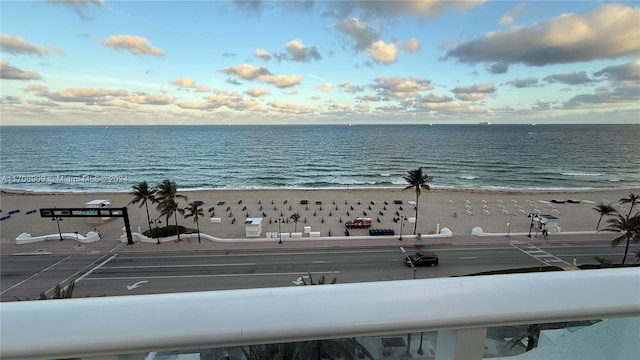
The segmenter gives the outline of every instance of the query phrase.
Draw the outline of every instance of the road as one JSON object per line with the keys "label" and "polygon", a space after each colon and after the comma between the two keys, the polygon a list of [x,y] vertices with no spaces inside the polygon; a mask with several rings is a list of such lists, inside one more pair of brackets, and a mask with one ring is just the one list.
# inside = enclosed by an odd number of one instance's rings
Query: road
{"label": "road", "polygon": [[[67,282],[73,278],[77,279],[75,296],[124,295],[283,286],[293,286],[293,281],[310,273],[316,282],[322,275],[329,281],[334,278],[341,283],[411,279],[413,271],[401,264],[402,254],[398,246],[362,248],[266,250],[254,251],[217,251],[142,253],[119,253],[96,255],[91,254],[24,256],[2,256],[2,301],[13,301],[17,297],[35,298],[42,291],[51,291],[56,284]],[[571,243],[543,246],[535,246],[525,243],[466,246],[462,245],[431,245],[427,251],[437,252],[441,264],[434,268],[417,268],[416,278],[429,278],[468,274],[483,271],[535,266],[545,263],[562,267],[570,265],[575,258],[578,264],[595,263],[594,256],[599,255],[617,261],[623,256],[624,247],[612,248],[608,243]],[[413,247],[406,251],[416,251]]]}

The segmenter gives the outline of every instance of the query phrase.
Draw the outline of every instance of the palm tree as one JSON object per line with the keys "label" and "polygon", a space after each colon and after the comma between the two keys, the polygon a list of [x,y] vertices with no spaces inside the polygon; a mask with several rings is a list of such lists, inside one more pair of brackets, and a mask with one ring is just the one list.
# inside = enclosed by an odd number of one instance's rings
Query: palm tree
{"label": "palm tree", "polygon": [[405,190],[414,188],[416,193],[415,217],[416,219],[413,232],[415,234],[417,229],[418,209],[418,200],[422,190],[431,190],[428,182],[432,180],[432,177],[428,176],[427,174],[423,174],[421,167],[414,170],[410,170],[404,178],[409,185],[402,190]]}
{"label": "palm tree", "polygon": [[294,223],[294,232],[297,232],[297,224],[299,221],[301,217],[302,216],[298,213],[300,212],[294,212],[290,217],[290,218]]}
{"label": "palm tree", "polygon": [[176,211],[178,210],[178,205],[175,199],[180,198],[187,200],[187,196],[183,195],[177,194],[177,184],[173,181],[165,179],[158,185],[154,196],[159,203],[158,208],[162,215],[165,215],[168,222],[170,216],[174,215],[178,240],[181,241],[180,236],[180,232],[178,228],[177,217]]}
{"label": "palm tree", "polygon": [[133,186],[130,195],[134,196],[134,199],[128,203],[128,205],[140,203],[139,207],[145,205],[148,220],[149,230],[150,235],[151,233],[151,222],[149,213],[148,202],[154,203],[156,200],[154,196],[155,189],[150,188],[146,181],[143,181]]}
{"label": "palm tree", "polygon": [[640,212],[631,217],[625,217],[619,214],[617,214],[615,218],[608,219],[607,221],[610,225],[606,228],[601,229],[600,231],[608,231],[621,233],[621,235],[612,240],[611,245],[612,247],[616,247],[622,241],[626,240],[625,252],[623,257],[622,264],[623,266],[625,263],[631,239],[635,242],[640,241]]}
{"label": "palm tree", "polygon": [[618,201],[622,204],[631,204],[627,216],[628,218],[631,214],[635,205],[640,202],[640,194],[638,194],[630,193],[627,198],[623,198]]}
{"label": "palm tree", "polygon": [[597,224],[596,229],[597,231],[599,228],[599,226],[602,219],[604,215],[610,216],[608,215],[613,215],[616,213],[616,209],[612,206],[611,205],[601,202],[593,208],[596,211],[600,214],[600,217]]}
{"label": "palm tree", "polygon": [[177,210],[186,218],[192,217],[197,226],[198,243],[202,243],[201,242],[199,227],[199,218],[204,216],[204,212],[199,206],[200,202],[192,202],[187,205],[184,209]]}

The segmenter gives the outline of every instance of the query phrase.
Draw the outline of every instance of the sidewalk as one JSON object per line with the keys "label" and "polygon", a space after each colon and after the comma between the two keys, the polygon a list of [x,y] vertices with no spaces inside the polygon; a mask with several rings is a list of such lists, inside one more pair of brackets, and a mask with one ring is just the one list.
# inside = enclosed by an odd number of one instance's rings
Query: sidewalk
{"label": "sidewalk", "polygon": [[453,246],[498,244],[525,243],[530,242],[539,246],[546,244],[558,244],[579,241],[610,241],[615,238],[615,234],[607,233],[560,233],[549,235],[548,239],[533,237],[529,238],[527,233],[513,233],[508,237],[502,234],[480,236],[470,235],[454,235],[450,237],[423,237],[419,240],[413,235],[403,235],[401,242],[398,236],[352,236],[287,239],[283,239],[281,244],[278,239],[269,238],[243,239],[219,239],[215,241],[203,239],[199,244],[196,235],[186,236],[182,234],[180,242],[172,241],[165,241],[160,244],[137,242],[130,246],[118,240],[103,239],[92,243],[81,244],[73,240],[51,240],[25,244],[1,243],[1,254],[6,255],[84,254],[94,254],[114,252],[165,252],[225,250],[298,249],[307,249],[353,247],[380,247],[401,246],[409,248],[420,248],[435,245],[449,245]]}

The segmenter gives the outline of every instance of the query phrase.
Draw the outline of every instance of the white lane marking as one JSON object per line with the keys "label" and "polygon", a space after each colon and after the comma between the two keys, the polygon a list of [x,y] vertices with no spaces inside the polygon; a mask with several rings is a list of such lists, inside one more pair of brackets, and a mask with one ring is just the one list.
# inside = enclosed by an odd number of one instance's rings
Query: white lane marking
{"label": "white lane marking", "polygon": [[8,288],[1,292],[0,291],[0,295],[20,285],[37,276],[41,273],[45,272],[50,269],[66,260],[72,256],[73,255],[70,255],[49,266],[41,271],[40,271],[12,286]]}
{"label": "white lane marking", "polygon": [[[284,273],[264,273],[242,274],[213,274],[191,275],[183,275],[151,276],[114,277],[107,277],[85,278],[84,281],[93,281],[116,280],[148,279],[166,279],[189,278],[199,278],[222,277],[234,277],[257,276],[304,276],[308,273],[296,272],[288,272]],[[315,271],[310,273],[313,275],[318,274],[320,275],[325,274],[340,274],[340,271]]]}
{"label": "white lane marking", "polygon": [[117,256],[117,254],[110,257],[101,263],[84,274],[74,281],[77,283],[82,280],[84,279],[94,271],[98,269],[110,261]]}
{"label": "white lane marking", "polygon": [[313,261],[313,264],[324,264],[331,263],[331,261]]}
{"label": "white lane marking", "polygon": [[201,267],[212,267],[235,266],[253,266],[257,263],[231,263],[229,264],[196,264],[174,265],[142,265],[120,266],[107,266],[102,269],[133,269],[154,268],[178,268]]}
{"label": "white lane marking", "polygon": [[138,288],[143,284],[149,282],[146,280],[142,280],[144,281],[139,281],[131,285],[128,285],[126,286],[127,290],[132,290]]}
{"label": "white lane marking", "polygon": [[351,254],[374,253],[394,253],[398,250],[356,250],[352,251],[325,251],[293,252],[268,253],[270,252],[262,253],[240,253],[218,254],[178,255],[168,255],[146,256],[124,256],[120,255],[119,259],[148,259],[179,258],[196,258],[200,257],[204,258],[211,257],[225,257],[236,256],[240,257],[253,256],[281,256],[304,255],[315,255],[338,254]]}
{"label": "white lane marking", "polygon": [[459,257],[460,260],[474,259],[478,259],[480,257],[475,257],[469,256],[467,257]]}

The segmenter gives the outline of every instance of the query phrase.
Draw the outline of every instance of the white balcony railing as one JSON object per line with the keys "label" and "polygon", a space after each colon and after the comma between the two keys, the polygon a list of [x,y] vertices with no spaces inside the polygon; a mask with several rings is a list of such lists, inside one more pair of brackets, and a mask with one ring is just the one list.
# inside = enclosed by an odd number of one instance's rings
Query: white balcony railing
{"label": "white balcony railing", "polygon": [[[450,346],[438,340],[438,353],[447,358],[482,358],[482,341],[478,341],[488,327],[508,325],[640,316],[640,268],[535,273],[309,286],[113,297],[86,298],[46,301],[3,302],[0,307],[1,338],[0,359],[84,357],[181,349],[246,345],[375,335],[448,330],[453,335]],[[459,345],[462,339],[466,345],[463,353]]]}

